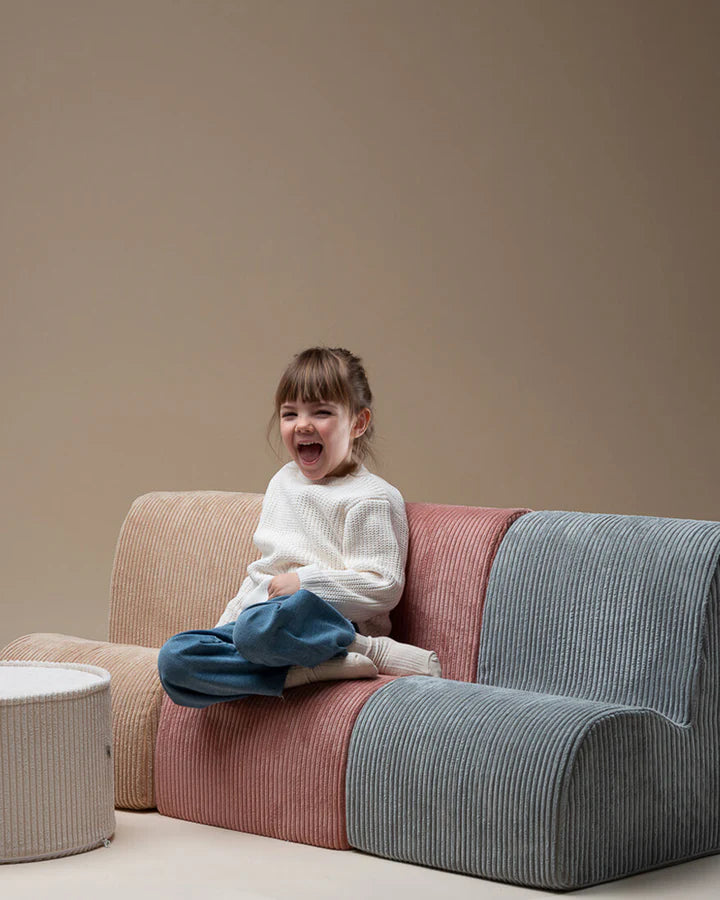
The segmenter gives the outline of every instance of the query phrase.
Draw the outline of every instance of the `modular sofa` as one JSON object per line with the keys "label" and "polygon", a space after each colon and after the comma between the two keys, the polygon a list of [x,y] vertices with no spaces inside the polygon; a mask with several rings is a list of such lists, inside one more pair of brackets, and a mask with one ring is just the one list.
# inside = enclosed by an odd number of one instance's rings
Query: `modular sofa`
{"label": "modular sofa", "polygon": [[407,503],[410,537],[405,594],[393,614],[393,638],[437,650],[443,666],[443,679],[412,676],[315,684],[286,691],[282,698],[255,697],[198,710],[176,706],[161,690],[156,669],[158,648],[178,630],[213,626],[258,552],[252,543],[263,495],[208,491],[147,493],[133,503],[119,535],[112,577],[108,643],[55,634],[29,634],[11,642],[0,655],[7,659],[70,661],[100,665],[111,672],[117,806],[156,809],[164,815],[335,849],[349,849],[500,881],[557,890],[578,888],[720,851],[720,647],[719,589],[720,523],[652,517]]}

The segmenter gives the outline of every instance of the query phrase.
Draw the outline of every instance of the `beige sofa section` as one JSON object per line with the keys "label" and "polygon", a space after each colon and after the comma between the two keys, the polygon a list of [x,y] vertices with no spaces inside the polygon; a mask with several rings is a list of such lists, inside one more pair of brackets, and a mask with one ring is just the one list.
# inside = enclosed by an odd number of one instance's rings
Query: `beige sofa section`
{"label": "beige sofa section", "polygon": [[263,494],[210,491],[187,492],[152,492],[136,498],[125,518],[117,541],[111,582],[108,642],[52,633],[27,634],[12,641],[0,653],[2,659],[85,663],[102,667],[111,673],[116,807],[131,809],[144,809],[156,807],[154,781],[155,747],[163,693],[157,670],[158,650],[169,636],[186,629],[212,627],[244,579],[249,562],[259,555],[252,539],[259,520]]}
{"label": "beige sofa section", "polygon": [[98,666],[110,672],[114,753],[115,805],[120,808],[143,809],[155,807],[154,777],[154,752],[163,692],[157,672],[158,649],[134,645],[116,644],[51,633],[36,633],[19,637],[4,648],[1,656],[5,659],[83,663]]}

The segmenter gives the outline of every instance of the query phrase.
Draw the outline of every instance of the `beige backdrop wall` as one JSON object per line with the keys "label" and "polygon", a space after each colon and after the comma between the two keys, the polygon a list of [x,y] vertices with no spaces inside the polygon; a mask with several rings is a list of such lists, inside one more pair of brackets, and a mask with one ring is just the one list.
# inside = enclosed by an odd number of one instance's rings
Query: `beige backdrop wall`
{"label": "beige backdrop wall", "polygon": [[475,0],[251,0],[124,0],[0,0],[3,509],[1,646],[19,634],[41,630],[105,638],[109,578],[117,534],[132,499],[145,491],[197,489],[261,491],[281,463],[263,439],[276,381],[292,354],[314,344],[348,347],[364,359],[376,398],[378,473],[398,486],[408,501],[600,511],[720,519],[717,328],[720,185],[718,3],[647,0]]}

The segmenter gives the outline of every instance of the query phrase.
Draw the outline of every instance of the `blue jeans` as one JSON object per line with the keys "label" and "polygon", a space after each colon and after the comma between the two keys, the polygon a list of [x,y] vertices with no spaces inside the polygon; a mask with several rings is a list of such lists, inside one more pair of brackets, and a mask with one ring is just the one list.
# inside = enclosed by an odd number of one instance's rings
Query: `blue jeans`
{"label": "blue jeans", "polygon": [[173,636],[159,649],[158,668],[161,684],[168,695],[178,705],[201,708],[220,702],[233,701],[252,695],[281,696],[289,667],[296,665],[311,667],[335,657],[345,656],[356,635],[355,627],[331,605],[312,592],[303,590],[250,606],[241,612],[236,621],[213,629],[184,631]]}

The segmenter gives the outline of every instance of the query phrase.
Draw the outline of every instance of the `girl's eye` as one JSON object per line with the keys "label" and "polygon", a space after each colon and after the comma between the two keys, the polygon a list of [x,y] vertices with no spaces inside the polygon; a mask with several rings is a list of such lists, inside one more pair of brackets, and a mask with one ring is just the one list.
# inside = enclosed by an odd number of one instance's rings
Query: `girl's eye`
{"label": "girl's eye", "polygon": [[[328,410],[320,410],[315,414],[320,415],[330,415],[333,413]],[[282,414],[282,418],[287,418],[296,414],[292,412],[287,412]]]}

